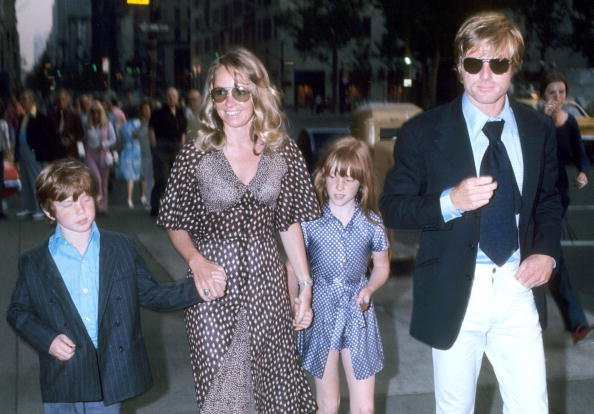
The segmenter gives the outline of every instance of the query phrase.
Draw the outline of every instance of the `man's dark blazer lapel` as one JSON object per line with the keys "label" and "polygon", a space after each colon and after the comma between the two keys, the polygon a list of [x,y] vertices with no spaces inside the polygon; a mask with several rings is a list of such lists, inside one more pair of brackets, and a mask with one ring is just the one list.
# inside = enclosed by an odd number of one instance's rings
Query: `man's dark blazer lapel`
{"label": "man's dark blazer lapel", "polygon": [[468,177],[477,176],[471,145],[465,121],[462,111],[461,97],[453,101],[447,106],[447,110],[442,112],[442,116],[435,124],[435,136],[434,143],[443,158],[440,163],[440,168],[444,169],[444,175],[452,178],[456,183]]}
{"label": "man's dark blazer lapel", "polygon": [[526,109],[512,101],[512,107],[518,130],[522,151],[523,164],[524,168],[522,191],[522,204],[520,214],[521,227],[523,223],[523,218],[530,216],[536,193],[540,176],[536,172],[540,171],[539,163],[542,163],[542,152],[543,132],[538,130],[530,121],[535,118],[527,116]]}

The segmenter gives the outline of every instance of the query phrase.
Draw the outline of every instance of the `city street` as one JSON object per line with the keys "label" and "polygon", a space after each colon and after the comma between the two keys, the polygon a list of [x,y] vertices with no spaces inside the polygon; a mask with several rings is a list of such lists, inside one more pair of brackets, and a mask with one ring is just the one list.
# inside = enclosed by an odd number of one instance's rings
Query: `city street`
{"label": "city street", "polygon": [[[430,349],[411,338],[408,333],[411,304],[411,270],[410,261],[397,264],[388,283],[375,297],[384,345],[385,369],[378,375],[376,389],[376,413],[399,413],[428,414],[434,412],[433,385]],[[0,279],[3,287],[0,291],[0,333],[0,412],[7,414],[41,414],[37,359],[30,347],[18,339],[5,320],[5,310],[17,276],[17,259],[20,252],[38,243],[50,233],[50,226],[43,222],[17,221],[14,214],[18,209],[18,195],[9,200],[8,220],[0,221],[0,264]],[[154,387],[148,392],[125,403],[122,411],[126,414],[182,414],[196,412],[196,408],[182,312],[161,314],[143,310],[143,326],[155,381]],[[553,301],[549,299],[549,326],[544,335],[546,352],[551,413],[590,413],[594,404],[594,336],[575,346],[563,328],[559,313]],[[125,205],[124,184],[117,181],[113,186],[109,215],[98,219],[99,227],[130,233],[136,238],[151,269],[159,280],[168,280],[184,277],[185,265],[170,244],[164,231],[156,226],[145,210],[139,207],[131,210]],[[572,204],[567,221],[578,239],[572,241],[566,238],[563,243],[574,288],[578,291],[590,322],[594,324],[594,183],[581,192],[572,191]],[[501,413],[501,402],[495,386],[496,381],[489,364],[485,361],[479,384],[476,413]],[[303,126],[347,126],[348,117],[324,117],[303,115],[294,118],[292,127],[293,135]],[[414,249],[415,233],[397,233],[397,239]],[[341,413],[348,413],[347,392],[344,388]]]}

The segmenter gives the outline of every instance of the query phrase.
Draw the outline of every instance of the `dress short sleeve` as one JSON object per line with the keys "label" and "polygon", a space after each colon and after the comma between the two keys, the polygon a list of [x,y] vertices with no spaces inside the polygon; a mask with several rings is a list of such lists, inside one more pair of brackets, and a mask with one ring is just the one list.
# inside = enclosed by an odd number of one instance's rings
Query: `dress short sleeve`
{"label": "dress short sleeve", "polygon": [[387,250],[390,246],[387,236],[386,230],[381,218],[372,212],[371,216],[375,222],[373,225],[374,230],[373,233],[372,247],[372,251],[377,252]]}
{"label": "dress short sleeve", "polygon": [[309,221],[320,216],[320,210],[318,202],[313,189],[312,181],[303,157],[296,144],[289,138],[281,152],[287,164],[287,171],[281,182],[281,188],[276,206],[275,215],[275,227],[280,231],[286,231],[293,223]]}
{"label": "dress short sleeve", "polygon": [[194,233],[198,233],[200,226],[200,222],[199,218],[206,214],[205,207],[201,197],[196,174],[197,166],[205,152],[197,150],[193,143],[188,143],[181,149],[176,158],[168,180],[166,190],[160,202],[159,213],[157,224],[171,230],[184,230]]}

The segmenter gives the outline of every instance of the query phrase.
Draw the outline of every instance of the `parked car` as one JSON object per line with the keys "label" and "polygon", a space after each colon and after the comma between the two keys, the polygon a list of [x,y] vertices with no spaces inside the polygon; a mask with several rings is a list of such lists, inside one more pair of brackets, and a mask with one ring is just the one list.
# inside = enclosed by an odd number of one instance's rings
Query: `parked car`
{"label": "parked car", "polygon": [[354,136],[367,142],[371,149],[374,163],[374,168],[377,195],[381,194],[386,173],[393,165],[393,155],[394,147],[400,127],[405,122],[409,119],[422,112],[421,108],[411,103],[370,103],[358,107],[353,113],[351,119],[351,129]]}
{"label": "parked car", "polygon": [[352,131],[347,127],[318,127],[314,128],[303,128],[300,132],[297,139],[297,144],[303,155],[308,166],[310,173],[314,170],[319,159],[326,145],[335,139],[346,135],[350,135]]}

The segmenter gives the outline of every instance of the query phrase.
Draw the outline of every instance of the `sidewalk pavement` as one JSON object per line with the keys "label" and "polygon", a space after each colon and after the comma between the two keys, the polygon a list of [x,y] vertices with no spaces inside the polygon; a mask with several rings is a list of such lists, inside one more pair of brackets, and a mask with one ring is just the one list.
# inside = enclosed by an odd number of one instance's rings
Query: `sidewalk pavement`
{"label": "sidewalk pavement", "polygon": [[[412,300],[410,266],[396,266],[396,271],[406,271],[394,275],[375,297],[385,353],[385,369],[377,376],[376,391],[376,413],[434,413],[433,381],[430,349],[410,337],[408,330]],[[28,345],[18,339],[5,320],[5,312],[17,275],[17,261],[19,253],[43,240],[50,233],[51,227],[43,222],[17,221],[14,217],[14,211],[9,211],[12,218],[0,222],[0,262],[2,266],[0,272],[3,287],[0,291],[0,307],[3,311],[0,323],[0,412],[7,414],[34,414],[42,412],[38,380],[38,362],[35,354]],[[182,312],[160,313],[142,310],[143,327],[155,380],[155,386],[146,393],[123,404],[123,414],[182,414],[197,413]],[[553,301],[549,299],[549,329],[544,333],[551,413],[592,413],[594,404],[594,340],[589,339],[573,347],[569,335],[563,331],[561,319]],[[181,279],[185,274],[185,265],[170,243],[164,231],[156,226],[146,211],[140,208],[130,210],[117,200],[110,208],[109,216],[98,218],[98,225],[102,228],[125,232],[135,236],[150,268],[159,280]],[[480,377],[476,408],[477,413],[501,413],[501,401],[495,385],[495,377],[489,364],[485,361]],[[343,387],[341,413],[348,413],[347,391]],[[588,319],[593,320],[594,316],[588,311]]]}

